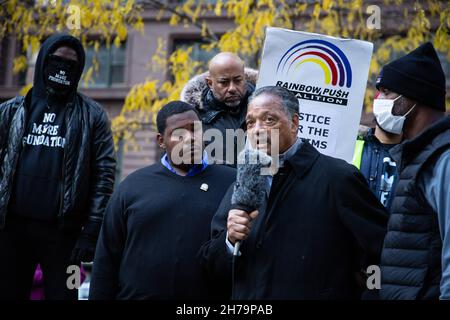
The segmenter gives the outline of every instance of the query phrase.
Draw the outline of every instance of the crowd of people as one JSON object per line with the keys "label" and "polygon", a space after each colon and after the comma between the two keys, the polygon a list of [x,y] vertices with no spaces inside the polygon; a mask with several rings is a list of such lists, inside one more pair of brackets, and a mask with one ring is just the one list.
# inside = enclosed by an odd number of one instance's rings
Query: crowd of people
{"label": "crowd of people", "polygon": [[[248,69],[236,54],[221,52],[209,62],[209,70],[188,83],[177,101],[172,101],[161,108],[156,117],[157,143],[164,152],[160,160],[131,174],[120,183],[114,180],[116,164],[113,139],[107,115],[101,106],[76,90],[85,64],[85,52],[79,40],[69,35],[55,34],[43,43],[37,58],[32,89],[23,97],[19,96],[0,104],[0,272],[5,277],[0,283],[0,299],[29,300],[35,275],[42,271],[43,297],[50,300],[77,299],[77,290],[67,285],[67,267],[93,261],[89,297],[94,300],[135,299],[236,299],[240,300],[265,299],[378,299],[387,300],[450,299],[450,117],[445,114],[446,85],[444,72],[432,43],[425,43],[409,53],[383,66],[376,83],[377,94],[373,102],[374,128],[364,130],[355,142],[353,164],[320,153],[308,141],[297,137],[302,103],[289,90],[276,86],[255,88],[257,71]],[[244,149],[260,150],[277,161],[277,165],[261,181],[262,201],[249,209],[233,205],[233,196],[241,183],[235,179],[239,170],[238,153]],[[380,267],[380,287],[367,287],[369,266]],[[209,129],[225,137],[221,144],[204,140]],[[229,135],[230,130],[244,132],[246,140],[240,141],[240,135]]]}

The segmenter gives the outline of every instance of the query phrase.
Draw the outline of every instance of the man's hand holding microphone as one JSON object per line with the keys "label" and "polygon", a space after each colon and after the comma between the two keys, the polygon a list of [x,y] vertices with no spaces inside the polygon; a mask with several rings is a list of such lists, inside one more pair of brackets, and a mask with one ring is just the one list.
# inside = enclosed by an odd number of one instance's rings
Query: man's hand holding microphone
{"label": "man's hand holding microphone", "polygon": [[246,148],[238,155],[237,177],[231,201],[232,207],[228,214],[227,224],[228,240],[234,247],[233,255],[237,256],[239,251],[240,245],[243,240],[247,239],[250,234],[253,222],[259,214],[258,210],[265,200],[267,183],[267,176],[263,174],[262,169],[267,168],[271,165],[272,160],[269,155],[256,149]]}
{"label": "man's hand holding microphone", "polygon": [[235,245],[237,241],[241,241],[245,240],[249,236],[254,219],[258,216],[258,209],[248,213],[242,210],[236,209],[231,209],[228,214],[227,224],[228,238],[229,242],[233,245]]}

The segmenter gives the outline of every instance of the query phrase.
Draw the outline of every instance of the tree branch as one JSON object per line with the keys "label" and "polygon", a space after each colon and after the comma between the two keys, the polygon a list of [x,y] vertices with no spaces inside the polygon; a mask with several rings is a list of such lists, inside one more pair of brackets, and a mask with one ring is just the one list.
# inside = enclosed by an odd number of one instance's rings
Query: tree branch
{"label": "tree branch", "polygon": [[[176,8],[170,6],[160,1],[156,0],[144,0],[140,3],[147,4],[151,4],[157,9],[163,10],[169,12],[189,21],[189,23],[198,28],[203,31],[203,25],[195,21],[193,17],[184,13],[177,11]],[[215,42],[220,41],[218,37],[210,28],[206,26],[205,31],[206,29],[206,39],[210,41],[211,42]]]}

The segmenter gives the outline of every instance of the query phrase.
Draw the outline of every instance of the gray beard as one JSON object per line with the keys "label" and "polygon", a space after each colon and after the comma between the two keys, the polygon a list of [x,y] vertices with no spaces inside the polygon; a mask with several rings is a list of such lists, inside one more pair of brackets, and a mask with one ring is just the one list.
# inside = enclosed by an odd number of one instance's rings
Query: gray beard
{"label": "gray beard", "polygon": [[240,105],[241,101],[242,100],[238,100],[238,101],[232,103],[224,102],[225,105],[232,108],[235,108]]}
{"label": "gray beard", "polygon": [[[235,108],[241,104],[242,98],[237,101],[232,103],[223,101],[221,102],[228,107],[233,108]],[[221,101],[220,100],[215,94],[214,91],[211,90],[212,93],[214,97],[217,101]]]}

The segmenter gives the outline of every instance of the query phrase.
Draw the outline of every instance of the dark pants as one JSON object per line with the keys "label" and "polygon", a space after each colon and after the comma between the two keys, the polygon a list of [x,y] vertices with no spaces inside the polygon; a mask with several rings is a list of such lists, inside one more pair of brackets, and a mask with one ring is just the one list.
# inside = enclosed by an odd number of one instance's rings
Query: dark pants
{"label": "dark pants", "polygon": [[75,245],[79,233],[73,232],[67,233],[58,229],[56,222],[37,221],[15,216],[7,216],[5,229],[0,232],[0,300],[28,300],[37,264],[40,263],[43,273],[45,298],[51,300],[76,300],[78,296],[78,289],[69,290],[66,283],[69,276],[66,272],[69,265],[71,252]]}

